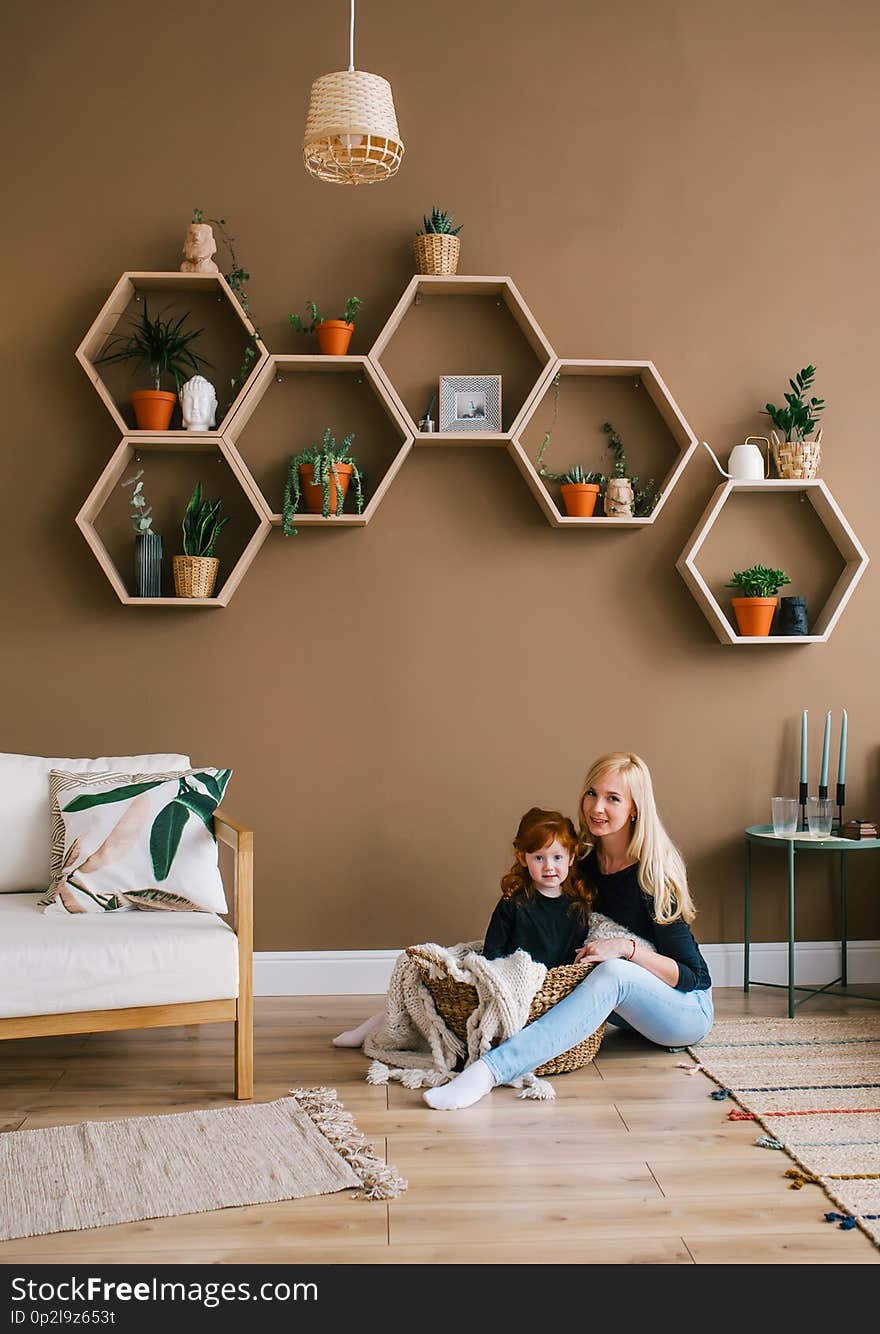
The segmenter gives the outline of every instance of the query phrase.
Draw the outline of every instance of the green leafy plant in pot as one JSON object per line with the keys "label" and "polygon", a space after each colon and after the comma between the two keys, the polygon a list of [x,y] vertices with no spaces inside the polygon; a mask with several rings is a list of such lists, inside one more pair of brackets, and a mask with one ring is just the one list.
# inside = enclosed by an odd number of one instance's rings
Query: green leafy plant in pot
{"label": "green leafy plant in pot", "polygon": [[817,371],[814,365],[808,365],[799,371],[789,380],[790,390],[784,394],[786,407],[778,407],[769,402],[765,404],[764,415],[769,415],[782,437],[771,431],[773,458],[779,478],[798,479],[812,479],[817,475],[821,454],[821,428],[812,441],[806,439],[807,435],[816,429],[819,417],[825,408],[825,400],[809,394]]}
{"label": "green leafy plant in pot", "polygon": [[[130,395],[138,429],[159,431],[168,430],[182,382],[211,364],[192,349],[194,341],[204,333],[203,329],[185,330],[183,326],[189,317],[188,312],[178,317],[163,318],[164,311],[154,318],[149,317],[148,300],[144,295],[142,311],[130,317],[130,332],[112,336],[103,353],[95,361],[95,366],[134,361],[136,369],[147,368],[153,384],[153,389],[133,391]],[[161,389],[163,377],[173,377],[176,389],[174,393]]]}
{"label": "green leafy plant in pot", "polygon": [[364,505],[361,470],[349,451],[355,434],[348,434],[338,446],[330,427],[326,427],[320,444],[307,448],[298,454],[290,456],[282,506],[282,531],[287,536],[297,534],[293,519],[303,505],[306,513],[319,514],[325,518],[342,514],[350,482],[354,491],[357,513],[362,514]]}
{"label": "green leafy plant in pot", "polygon": [[603,486],[608,481],[602,473],[586,470],[578,463],[562,473],[550,471],[544,461],[544,455],[550,443],[558,418],[561,376],[558,372],[553,381],[554,403],[551,423],[542,440],[536,459],[536,467],[540,478],[560,484],[562,497],[568,517],[591,517]]}
{"label": "green leafy plant in pot", "polygon": [[289,314],[288,319],[293,329],[297,332],[307,334],[315,333],[321,353],[327,355],[343,355],[347,354],[362,300],[355,296],[350,296],[346,302],[342,315],[336,319],[329,319],[321,314],[315,302],[310,299],[305,303],[310,316],[307,322],[298,314]]}
{"label": "green leafy plant in pot", "polygon": [[130,502],[131,511],[130,516],[135,533],[135,584],[137,597],[160,597],[162,592],[162,537],[152,529],[152,506],[148,504],[143,489],[144,469],[139,469],[119,484],[124,488],[132,487]]}
{"label": "green leafy plant in pot", "polygon": [[423,220],[423,230],[416,234],[413,243],[413,249],[419,273],[429,275],[456,274],[460,253],[460,241],[458,235],[463,226],[453,227],[454,217],[450,212],[433,207],[430,215],[426,215]]}
{"label": "green leafy plant in pot", "polygon": [[756,565],[745,570],[734,572],[731,580],[725,587],[739,589],[742,595],[731,599],[739,633],[742,637],[764,637],[769,636],[773,619],[778,603],[778,594],[781,587],[790,584],[790,579],[784,571]]}
{"label": "green leafy plant in pot", "polygon": [[188,502],[182,523],[183,543],[183,554],[173,556],[173,567],[176,595],[180,597],[207,598],[212,597],[220,561],[214,554],[218,538],[229,521],[229,516],[221,517],[222,500],[209,501],[203,497],[202,484],[198,482]]}

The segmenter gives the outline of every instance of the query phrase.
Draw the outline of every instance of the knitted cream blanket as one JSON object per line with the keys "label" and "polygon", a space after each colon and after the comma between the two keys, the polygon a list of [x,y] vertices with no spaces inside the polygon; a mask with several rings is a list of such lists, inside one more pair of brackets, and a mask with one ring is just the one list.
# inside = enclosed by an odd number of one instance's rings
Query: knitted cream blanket
{"label": "knitted cream blanket", "polygon": [[[477,989],[477,1005],[467,1021],[467,1049],[440,1017],[416,964],[403,952],[397,958],[390,981],[383,1019],[363,1043],[364,1053],[374,1059],[366,1076],[369,1083],[380,1084],[394,1078],[410,1088],[441,1084],[452,1078],[458,1061],[465,1055],[468,1066],[493,1046],[518,1032],[527,1022],[533,997],[542,986],[548,969],[521,949],[506,958],[487,960],[478,951],[482,942],[468,942],[446,948],[430,942],[419,947],[422,953],[437,959],[437,977],[446,975]],[[553,1087],[530,1073],[513,1082],[523,1097],[553,1098]]]}

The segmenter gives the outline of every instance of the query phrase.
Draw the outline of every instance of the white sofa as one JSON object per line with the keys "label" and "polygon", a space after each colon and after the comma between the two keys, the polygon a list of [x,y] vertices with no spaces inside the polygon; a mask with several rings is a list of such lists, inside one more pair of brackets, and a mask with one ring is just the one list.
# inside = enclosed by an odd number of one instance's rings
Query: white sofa
{"label": "white sofa", "polygon": [[5,1039],[225,1021],[234,1022],[234,1094],[239,1100],[253,1097],[253,984],[252,979],[253,833],[218,810],[213,819],[217,840],[233,850],[233,873],[227,891],[229,923],[216,914],[192,912],[137,912],[59,916],[44,913],[38,902],[48,882],[49,813],[47,772],[54,767],[89,772],[157,772],[190,766],[187,756],[161,755],[76,760],[0,754],[0,847],[4,848],[0,879],[0,1039]]}

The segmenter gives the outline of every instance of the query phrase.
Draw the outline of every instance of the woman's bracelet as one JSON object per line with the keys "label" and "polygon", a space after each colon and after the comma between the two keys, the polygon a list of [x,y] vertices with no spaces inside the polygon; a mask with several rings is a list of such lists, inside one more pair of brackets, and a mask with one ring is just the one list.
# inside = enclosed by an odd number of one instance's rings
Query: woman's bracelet
{"label": "woman's bracelet", "polygon": [[637,946],[637,942],[633,937],[632,942],[632,948],[631,952],[629,956],[627,956],[627,961],[633,961]]}

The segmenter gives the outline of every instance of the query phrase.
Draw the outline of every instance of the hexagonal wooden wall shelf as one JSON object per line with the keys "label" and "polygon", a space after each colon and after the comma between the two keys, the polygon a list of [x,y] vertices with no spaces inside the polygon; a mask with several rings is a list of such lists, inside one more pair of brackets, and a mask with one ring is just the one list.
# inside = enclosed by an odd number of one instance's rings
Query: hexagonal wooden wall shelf
{"label": "hexagonal wooden wall shelf", "polygon": [[[170,433],[125,435],[75,519],[119,600],[125,605],[184,608],[226,606],[272,528],[257,489],[234,447],[218,433],[186,433],[185,438],[171,438]],[[163,584],[171,587],[172,557],[180,551],[180,523],[196,479],[202,481],[206,498],[213,500],[219,492],[223,499],[223,510],[232,520],[221,536],[217,554],[221,558],[217,593],[208,599],[165,596],[154,598],[133,595],[135,535],[129,517],[128,492],[119,488],[125,474],[139,466],[144,466],[144,496],[153,507],[157,531],[163,536]],[[253,522],[253,531],[239,540],[238,551],[227,575],[223,578],[234,529]],[[211,453],[226,470],[220,475],[206,479]],[[133,575],[129,584],[119,571],[127,563]],[[160,518],[156,500],[164,500]]]}
{"label": "hexagonal wooden wall shelf", "polygon": [[[365,505],[362,515],[352,510],[336,515],[297,513],[296,528],[328,526],[336,528],[364,526],[370,521],[412,447],[413,436],[384,380],[366,356],[296,355],[272,354],[254,378],[250,390],[226,428],[225,437],[235,445],[261,495],[265,510],[274,525],[280,525],[282,516],[271,501],[281,506],[289,456],[321,441],[324,427],[329,425],[338,444],[353,430],[351,453],[365,473]],[[350,489],[346,505],[353,504]]]}
{"label": "hexagonal wooden wall shelf", "polygon": [[[221,417],[218,410],[217,429],[221,429],[242,400],[256,372],[268,356],[268,352],[223,275],[151,272],[126,272],[120,278],[76,352],[77,357],[121,432],[134,438],[147,434],[137,429],[127,398],[132,389],[149,388],[149,373],[144,369],[141,382],[133,379],[134,365],[98,366],[97,362],[114,334],[123,332],[128,326],[125,317],[135,303],[155,296],[173,301],[182,293],[187,297],[188,312],[191,319],[185,327],[196,327],[205,320],[205,336],[192,346],[214,364],[204,368],[204,375],[214,384],[220,399],[220,386],[231,382],[240,369],[248,342],[255,340],[257,355],[247,379]],[[220,319],[213,318],[216,303],[221,309]],[[166,307],[155,307],[156,315]]]}
{"label": "hexagonal wooden wall shelf", "polygon": [[[558,359],[548,370],[530,401],[508,449],[550,524],[557,527],[600,527],[607,530],[643,528],[654,524],[699,442],[651,360]],[[609,517],[599,512],[588,518],[567,516],[558,507],[545,479],[539,477],[534,460],[546,432],[552,429],[553,438],[545,454],[545,462],[560,474],[577,462],[587,471],[610,473],[610,457],[601,425],[610,420],[622,436],[628,457],[628,475],[659,477],[660,497],[650,515],[643,517]],[[592,436],[584,431],[584,416],[593,411]],[[560,376],[558,399],[554,382]]]}
{"label": "hexagonal wooden wall shelf", "polygon": [[[419,445],[507,446],[556,355],[510,277],[417,275],[413,277],[369,353],[369,359],[377,369],[415,441]],[[431,394],[439,394],[439,376],[444,375],[500,375],[502,379],[501,407],[502,429],[498,431],[419,432],[417,424],[423,417]],[[439,403],[435,401],[433,412],[437,415]]]}
{"label": "hexagonal wooden wall shelf", "polygon": [[[724,644],[743,645],[796,645],[827,642],[869,562],[868,556],[822,479],[804,480],[773,479],[753,482],[729,481],[716,489],[676,566],[719,640]],[[728,505],[747,495],[792,496],[798,494],[810,505],[817,521],[825,531],[831,552],[835,547],[842,565],[833,584],[834,573],[827,575],[820,595],[825,599],[817,616],[810,616],[811,633],[804,635],[741,636],[713,593],[708,577],[698,566],[707,541]],[[755,548],[762,532],[760,527],[745,540],[762,563],[779,559],[775,554]],[[797,592],[796,570],[783,567],[794,580],[790,592]],[[736,568],[748,568],[751,555]],[[813,537],[809,543],[814,551],[818,544]],[[827,552],[818,555],[827,561]]]}

